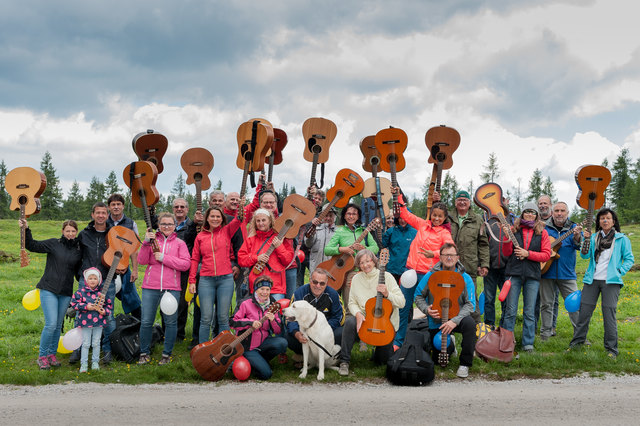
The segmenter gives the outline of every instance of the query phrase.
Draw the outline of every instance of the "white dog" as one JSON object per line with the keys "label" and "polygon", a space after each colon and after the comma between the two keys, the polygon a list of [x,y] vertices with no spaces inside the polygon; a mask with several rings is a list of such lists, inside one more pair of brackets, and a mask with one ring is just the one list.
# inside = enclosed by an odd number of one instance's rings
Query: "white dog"
{"label": "white dog", "polygon": [[[293,302],[288,308],[284,308],[283,312],[288,321],[294,321],[298,322],[300,330],[307,339],[307,343],[302,344],[303,354],[303,367],[299,376],[301,378],[306,378],[309,365],[318,367],[319,372],[316,380],[323,380],[325,366],[337,371],[337,356],[340,350],[340,345],[335,345],[333,331],[325,316],[309,303],[303,300]],[[329,356],[318,344],[325,348],[332,356]]]}

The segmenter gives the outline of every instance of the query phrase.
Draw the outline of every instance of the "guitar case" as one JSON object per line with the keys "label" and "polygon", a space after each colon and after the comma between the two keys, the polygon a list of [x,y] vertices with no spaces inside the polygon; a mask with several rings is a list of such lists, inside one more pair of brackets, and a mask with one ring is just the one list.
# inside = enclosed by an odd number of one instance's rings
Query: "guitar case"
{"label": "guitar case", "polygon": [[[137,318],[129,314],[120,314],[115,317],[116,327],[109,337],[111,344],[112,355],[117,359],[129,363],[137,361],[140,355],[140,349],[139,334],[141,323]],[[162,342],[164,338],[164,334],[160,325],[154,324],[152,331],[152,337],[150,351],[151,353],[154,347],[157,343]]]}
{"label": "guitar case", "polygon": [[431,342],[428,319],[421,319],[413,321],[409,324],[403,345],[392,356],[387,363],[386,377],[392,384],[400,386],[424,386],[431,383],[435,377],[434,368],[434,364],[430,355],[431,347]]}

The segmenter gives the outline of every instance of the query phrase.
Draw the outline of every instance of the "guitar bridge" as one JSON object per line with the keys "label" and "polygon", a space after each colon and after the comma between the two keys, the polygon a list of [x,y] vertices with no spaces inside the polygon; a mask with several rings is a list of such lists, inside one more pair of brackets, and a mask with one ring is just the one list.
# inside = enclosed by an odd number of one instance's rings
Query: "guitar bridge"
{"label": "guitar bridge", "polygon": [[385,330],[369,328],[366,330],[371,333],[378,334],[383,334],[387,332]]}

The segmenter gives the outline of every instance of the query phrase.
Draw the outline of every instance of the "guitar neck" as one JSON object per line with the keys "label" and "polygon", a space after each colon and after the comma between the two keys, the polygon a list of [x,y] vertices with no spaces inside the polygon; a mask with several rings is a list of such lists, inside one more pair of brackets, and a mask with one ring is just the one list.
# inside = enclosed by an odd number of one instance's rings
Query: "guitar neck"
{"label": "guitar neck", "polygon": [[[593,215],[595,208],[595,198],[590,197],[588,206],[587,215],[584,228],[590,231],[593,223]],[[581,253],[586,254],[589,252],[590,246],[590,238],[585,238],[582,244]]]}
{"label": "guitar neck", "polygon": [[[442,313],[441,317],[442,321],[441,323],[444,324],[449,321],[449,307],[448,303],[444,303],[442,307]],[[448,335],[444,333],[441,333],[441,353],[444,354],[448,354],[447,349]]]}
{"label": "guitar neck", "polygon": [[[390,171],[391,177],[392,187],[398,187],[396,175],[396,161],[394,155],[390,162],[390,167],[391,173]],[[400,215],[400,207],[398,201],[398,193],[396,190],[393,194],[393,213],[395,218],[398,218]]]}
{"label": "guitar neck", "polygon": [[[383,315],[382,308],[382,303],[384,296],[379,290],[376,295],[376,301],[374,313],[374,317],[380,317]],[[382,285],[386,284],[385,275],[386,267],[383,265],[379,265],[379,274],[378,285]]]}
{"label": "guitar neck", "polygon": [[316,179],[315,179],[318,161],[319,156],[319,152],[313,152],[313,157],[311,173],[310,184],[309,186],[317,186]]}
{"label": "guitar neck", "polygon": [[[151,217],[147,203],[146,199],[146,195],[141,183],[140,180],[137,180],[139,194],[141,202],[143,213],[144,218],[147,230],[153,230],[152,226]],[[153,252],[160,252],[159,247],[157,242],[155,238],[150,241],[152,248]]]}
{"label": "guitar neck", "polygon": [[441,189],[442,177],[443,165],[443,161],[438,161],[434,166],[437,170],[436,186],[435,189],[439,193]]}
{"label": "guitar neck", "polygon": [[274,164],[275,152],[274,154],[273,149],[272,147],[272,152],[270,156],[269,155],[268,171],[267,180],[268,182],[272,182],[272,180]]}
{"label": "guitar neck", "polygon": [[[283,240],[286,233],[290,230],[293,225],[293,221],[286,221],[276,238]],[[263,270],[267,262],[262,262],[258,261],[254,266],[254,272],[259,273]],[[263,252],[269,257],[276,248],[274,245],[272,240],[267,251]]]}
{"label": "guitar neck", "polygon": [[111,284],[113,280],[119,263],[122,258],[122,253],[116,252],[113,257],[113,260],[109,270],[106,278],[103,282],[103,288],[99,295],[98,299],[96,303],[100,309],[102,308],[106,299],[106,296],[110,288]]}
{"label": "guitar neck", "polygon": [[[20,240],[21,238],[20,247],[21,247],[20,252],[21,267],[26,267],[29,263],[29,256],[25,248],[26,242],[26,231],[24,227],[20,227]],[[20,219],[24,220],[26,217],[25,208],[25,204],[20,204]]]}
{"label": "guitar neck", "polygon": [[515,248],[520,248],[515,236],[511,230],[511,228],[507,221],[502,212],[498,212],[497,215],[501,223],[507,227],[507,230],[508,236]]}
{"label": "guitar neck", "polygon": [[[235,347],[252,334],[255,329],[251,326],[241,334],[235,339],[231,342],[230,346]],[[279,304],[276,302],[268,307],[268,312],[274,313],[276,309],[275,308],[277,305],[279,308]],[[259,321],[262,326],[267,319],[266,313]]]}
{"label": "guitar neck", "polygon": [[570,230],[568,231],[557,239],[551,244],[551,249],[553,250],[561,244],[564,240],[573,235],[573,232]]}

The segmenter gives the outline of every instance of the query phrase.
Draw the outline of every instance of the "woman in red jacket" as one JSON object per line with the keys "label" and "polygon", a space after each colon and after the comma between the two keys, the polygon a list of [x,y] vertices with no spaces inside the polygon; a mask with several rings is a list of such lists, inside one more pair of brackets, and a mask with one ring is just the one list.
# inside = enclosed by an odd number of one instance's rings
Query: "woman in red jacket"
{"label": "woman in red jacket", "polygon": [[[272,213],[260,207],[252,217],[248,236],[238,252],[238,264],[243,267],[252,268],[259,262],[266,265],[260,274],[256,274],[252,269],[249,275],[249,291],[252,295],[254,291],[253,285],[258,275],[266,275],[272,279],[273,283],[271,295],[276,301],[285,297],[286,287],[285,269],[293,258],[293,247],[290,239],[281,240],[277,237],[277,233],[273,228],[274,218]],[[275,249],[269,256],[267,252],[272,244]]]}
{"label": "woman in red jacket", "polygon": [[230,256],[231,250],[231,239],[242,223],[235,217],[228,225],[226,216],[221,207],[213,206],[207,209],[204,216],[204,223],[202,231],[197,235],[192,253],[189,280],[190,285],[189,292],[196,294],[196,275],[198,271],[198,266],[201,262],[198,290],[201,314],[199,333],[199,342],[202,343],[210,340],[211,325],[213,319],[214,305],[216,314],[219,331],[229,330],[229,315],[234,286]]}

